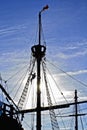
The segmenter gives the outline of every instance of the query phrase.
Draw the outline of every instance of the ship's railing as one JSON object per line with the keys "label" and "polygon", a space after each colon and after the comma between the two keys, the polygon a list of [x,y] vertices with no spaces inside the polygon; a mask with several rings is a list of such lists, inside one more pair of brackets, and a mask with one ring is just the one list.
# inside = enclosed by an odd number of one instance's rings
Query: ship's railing
{"label": "ship's railing", "polygon": [[9,105],[0,101],[0,130],[1,128],[6,129],[11,129],[12,128],[14,130],[14,129],[19,130],[23,130],[21,123],[19,119],[19,115],[14,113],[18,113],[17,112],[13,106],[14,105]]}
{"label": "ship's railing", "polygon": [[0,116],[4,115],[3,116],[5,115],[14,119],[17,119],[18,123],[19,121],[18,114],[14,114],[16,113],[16,111],[13,106],[14,105],[9,105],[0,101]]}

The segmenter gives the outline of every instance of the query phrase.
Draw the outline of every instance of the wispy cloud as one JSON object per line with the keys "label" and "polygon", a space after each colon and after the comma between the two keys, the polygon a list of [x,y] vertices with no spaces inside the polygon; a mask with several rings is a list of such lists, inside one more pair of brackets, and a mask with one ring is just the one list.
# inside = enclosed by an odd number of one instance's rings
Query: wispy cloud
{"label": "wispy cloud", "polygon": [[65,45],[65,42],[62,48],[61,44],[58,49],[56,47],[55,49],[55,53],[54,57],[60,58],[63,59],[68,59],[77,57],[86,56],[87,54],[87,39],[86,41],[80,42],[76,42],[66,43]]}
{"label": "wispy cloud", "polygon": [[18,31],[26,28],[26,25],[22,24],[22,25],[11,26],[7,27],[2,27],[0,30],[0,37],[4,35],[8,35],[14,33],[16,33]]}
{"label": "wispy cloud", "polygon": [[60,52],[60,53],[56,55],[58,57],[64,59],[68,59],[76,57],[83,56],[87,54],[87,49],[85,49],[85,50],[72,53],[73,54],[68,54]]}
{"label": "wispy cloud", "polygon": [[[27,50],[20,50],[22,51],[18,50],[14,50],[16,51],[11,52],[13,51],[8,52],[4,52],[1,54],[0,55],[0,72],[3,73],[3,76],[6,76],[6,72],[8,76],[9,74],[13,73],[15,72],[14,71],[16,71],[17,71],[17,68],[21,68],[24,64],[28,64],[29,62],[29,57],[30,59],[28,52],[27,54]],[[12,70],[13,67],[14,69],[13,70],[15,70],[13,71]]]}
{"label": "wispy cloud", "polygon": [[81,70],[68,72],[64,73],[56,74],[59,76],[67,76],[66,73],[69,75],[73,76],[74,75],[78,75],[87,73],[87,72],[86,68],[85,70]]}

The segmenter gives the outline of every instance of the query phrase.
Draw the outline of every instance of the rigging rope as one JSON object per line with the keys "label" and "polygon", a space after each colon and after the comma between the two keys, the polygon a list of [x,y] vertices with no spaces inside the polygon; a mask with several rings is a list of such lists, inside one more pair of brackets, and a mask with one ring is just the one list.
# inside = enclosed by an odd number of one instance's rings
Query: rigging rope
{"label": "rigging rope", "polygon": [[[17,88],[17,89],[13,98],[14,99],[15,99],[17,94],[18,94],[20,87],[21,89],[21,85],[22,85],[27,73],[28,69],[27,69],[25,73],[25,74],[22,75],[15,85],[16,86],[19,88]],[[14,90],[14,89],[17,87],[13,87],[13,92]],[[18,83],[21,83],[19,85],[19,87],[18,87]],[[12,90],[9,92],[12,93]],[[20,82],[19,82],[19,81],[20,81]]]}
{"label": "rigging rope", "polygon": [[[82,130],[84,130],[84,127],[82,117],[80,115],[80,118]],[[79,114],[81,112],[80,107],[80,105],[78,105],[79,109]],[[81,114],[82,116],[82,113]]]}
{"label": "rigging rope", "polygon": [[3,81],[6,82],[7,82],[13,78],[18,74],[22,71],[21,70],[23,70],[26,66],[27,65],[23,66],[24,67],[20,68],[21,69],[18,71],[6,80]]}
{"label": "rigging rope", "polygon": [[71,78],[79,83],[85,87],[87,87],[87,84],[84,83],[72,76],[67,72],[66,72],[59,67],[55,65],[47,60],[49,63],[58,69],[62,72],[64,73]]}
{"label": "rigging rope", "polygon": [[[55,111],[53,109],[49,109],[49,112],[51,120],[52,130],[60,130],[59,127],[56,117]],[[44,74],[44,78],[45,82],[47,95],[48,105],[51,106],[52,106],[52,102],[51,97],[50,95],[48,86],[46,78],[46,72],[45,68],[46,68],[44,63],[42,63],[43,70]]]}
{"label": "rigging rope", "polygon": [[[53,77],[48,68],[46,67],[55,84],[57,87],[60,93],[60,92],[64,99],[65,99],[66,103],[68,103],[67,99],[66,99],[66,97],[65,97],[58,84],[56,83],[55,79]],[[44,61],[43,61],[44,62]],[[45,64],[45,63],[44,64]]]}
{"label": "rigging rope", "polygon": [[27,95],[29,83],[33,70],[35,64],[35,58],[34,60],[33,58],[32,65],[30,61],[29,71],[31,67],[31,70],[29,74],[29,76],[26,83],[20,98],[18,102],[18,105],[19,109],[23,109],[22,108],[24,104],[25,99]]}
{"label": "rigging rope", "polygon": [[[36,115],[32,114],[34,115],[31,114],[31,122],[32,130],[34,130],[34,116]],[[32,109],[34,105],[34,90],[33,88],[32,99],[33,102],[32,103]]]}
{"label": "rigging rope", "polygon": [[[64,127],[65,130],[66,130],[66,128],[64,122],[62,118],[62,114],[59,110],[58,108],[58,115],[61,115],[56,117],[60,117],[62,121],[62,123]],[[55,102],[56,104],[56,101],[51,88],[50,86],[51,92],[52,94]]]}
{"label": "rigging rope", "polygon": [[80,117],[82,128],[82,130],[84,130],[84,127],[81,116]]}

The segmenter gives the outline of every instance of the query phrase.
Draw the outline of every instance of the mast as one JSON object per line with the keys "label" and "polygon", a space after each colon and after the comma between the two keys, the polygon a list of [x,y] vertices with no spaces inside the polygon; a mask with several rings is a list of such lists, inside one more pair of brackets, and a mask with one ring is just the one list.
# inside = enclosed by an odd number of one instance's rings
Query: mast
{"label": "mast", "polygon": [[38,45],[36,45],[32,46],[31,51],[32,49],[32,55],[36,58],[37,64],[37,105],[36,109],[37,117],[36,123],[37,127],[37,130],[41,130],[41,95],[40,88],[40,84],[41,74],[40,76],[41,70],[41,62],[43,57],[45,56],[46,48],[45,46],[41,45],[41,14],[44,10],[48,9],[48,5],[44,7],[39,13],[39,39],[38,43],[39,41]]}
{"label": "mast", "polygon": [[77,101],[78,103],[77,97],[78,99],[77,94],[77,90],[75,90],[75,130],[78,130],[78,110]]}

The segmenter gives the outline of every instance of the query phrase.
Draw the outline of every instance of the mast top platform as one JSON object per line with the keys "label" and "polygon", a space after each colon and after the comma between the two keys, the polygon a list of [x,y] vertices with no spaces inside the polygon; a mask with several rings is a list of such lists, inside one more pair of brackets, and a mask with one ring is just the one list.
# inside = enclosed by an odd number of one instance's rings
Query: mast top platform
{"label": "mast top platform", "polygon": [[36,58],[41,58],[45,56],[46,48],[44,45],[38,45],[40,44],[32,46],[31,51],[32,49],[32,55]]}

